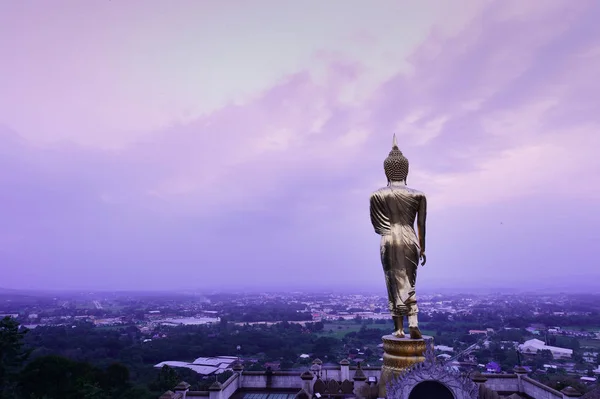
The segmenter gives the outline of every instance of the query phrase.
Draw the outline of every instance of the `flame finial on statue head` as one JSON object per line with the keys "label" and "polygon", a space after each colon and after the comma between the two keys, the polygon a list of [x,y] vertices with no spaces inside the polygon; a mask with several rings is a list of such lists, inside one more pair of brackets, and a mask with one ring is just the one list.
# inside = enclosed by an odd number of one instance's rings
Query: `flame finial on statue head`
{"label": "flame finial on statue head", "polygon": [[398,148],[396,134],[394,134],[393,139],[393,144],[392,149],[387,157],[384,162],[384,169],[388,182],[398,182],[402,181],[406,182],[407,177],[409,169],[409,164],[408,160],[402,153]]}

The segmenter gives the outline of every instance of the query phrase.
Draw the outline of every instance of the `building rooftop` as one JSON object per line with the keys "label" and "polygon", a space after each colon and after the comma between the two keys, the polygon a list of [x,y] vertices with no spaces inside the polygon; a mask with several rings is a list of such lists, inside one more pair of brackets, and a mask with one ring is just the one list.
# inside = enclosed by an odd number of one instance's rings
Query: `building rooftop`
{"label": "building rooftop", "polygon": [[532,339],[524,342],[520,347],[525,348],[533,348],[539,350],[549,350],[553,352],[562,353],[571,355],[574,351],[571,349],[564,348],[546,345],[545,342],[537,339]]}
{"label": "building rooftop", "polygon": [[219,374],[232,367],[233,363],[237,362],[237,357],[229,356],[218,356],[216,357],[200,357],[196,359],[191,363],[182,361],[166,361],[159,363],[154,366],[156,368],[161,368],[166,365],[166,366],[178,368],[187,368],[192,370],[201,375],[206,375]]}

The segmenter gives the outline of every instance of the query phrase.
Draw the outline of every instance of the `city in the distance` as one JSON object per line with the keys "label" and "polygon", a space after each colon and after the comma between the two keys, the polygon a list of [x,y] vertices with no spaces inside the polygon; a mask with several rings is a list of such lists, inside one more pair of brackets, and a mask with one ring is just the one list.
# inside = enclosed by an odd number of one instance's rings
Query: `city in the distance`
{"label": "city in the distance", "polygon": [[[223,382],[232,374],[231,364],[239,360],[248,371],[302,371],[309,369],[315,359],[320,359],[324,366],[335,367],[345,358],[354,366],[360,363],[364,369],[381,367],[383,352],[380,336],[393,330],[387,307],[387,299],[378,294],[277,292],[260,294],[183,292],[41,292],[0,290],[0,313],[20,323],[29,330],[24,336],[24,342],[33,360],[23,372],[29,376],[35,392],[52,392],[54,383],[44,372],[44,367],[74,369],[97,368],[118,364],[123,368],[119,382],[131,397],[158,397],[184,380],[195,390],[206,390],[217,380]],[[420,296],[420,325],[424,334],[434,337],[436,357],[457,370],[499,374],[512,373],[515,367],[522,366],[536,380],[558,390],[571,386],[584,391],[594,384],[600,373],[600,296],[591,294],[551,294],[522,292],[513,294],[424,294]]]}

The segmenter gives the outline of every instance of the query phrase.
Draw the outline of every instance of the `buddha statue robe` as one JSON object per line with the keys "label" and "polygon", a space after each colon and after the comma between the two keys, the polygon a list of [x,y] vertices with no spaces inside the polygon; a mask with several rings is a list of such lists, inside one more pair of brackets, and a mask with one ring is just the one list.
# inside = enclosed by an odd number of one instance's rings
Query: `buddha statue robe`
{"label": "buddha statue robe", "polygon": [[[416,316],[418,311],[415,288],[418,267],[421,253],[424,253],[426,208],[426,196],[422,193],[407,187],[404,182],[391,182],[388,186],[375,191],[370,198],[370,217],[375,232],[381,236],[380,253],[387,289],[389,310],[393,316]],[[415,232],[414,225],[418,215],[419,238]]]}

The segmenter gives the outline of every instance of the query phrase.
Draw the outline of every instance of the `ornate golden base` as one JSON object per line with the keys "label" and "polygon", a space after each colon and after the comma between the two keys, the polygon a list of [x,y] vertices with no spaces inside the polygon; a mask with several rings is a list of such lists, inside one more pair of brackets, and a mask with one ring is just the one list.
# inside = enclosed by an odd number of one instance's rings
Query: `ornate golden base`
{"label": "ornate golden base", "polygon": [[399,338],[392,335],[386,335],[382,337],[384,353],[383,358],[383,365],[381,371],[381,376],[379,382],[379,397],[383,398],[386,397],[386,385],[400,374],[406,369],[417,363],[425,361],[424,354],[426,347],[426,341],[433,338],[429,336],[425,336],[421,339]]}

